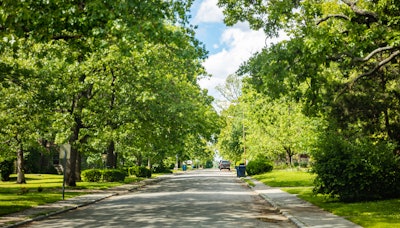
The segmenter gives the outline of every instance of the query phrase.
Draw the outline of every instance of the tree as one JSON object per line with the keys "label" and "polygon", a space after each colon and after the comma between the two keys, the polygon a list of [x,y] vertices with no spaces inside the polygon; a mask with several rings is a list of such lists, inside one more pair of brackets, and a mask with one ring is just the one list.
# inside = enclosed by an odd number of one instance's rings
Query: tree
{"label": "tree", "polygon": [[246,159],[245,154],[246,150],[245,131],[245,121],[244,114],[245,108],[242,103],[238,102],[230,105],[227,109],[222,112],[221,117],[226,121],[221,129],[218,139],[217,147],[220,156],[224,157],[226,159],[231,160],[236,162],[241,161],[243,155],[243,160]]}
{"label": "tree", "polygon": [[[4,150],[9,152],[2,155],[5,157],[17,158],[17,183],[26,183],[25,177],[24,154],[28,148],[40,146],[38,140],[41,135],[40,131],[46,128],[45,124],[48,123],[49,110],[47,106],[46,97],[45,93],[43,92],[46,85],[42,75],[43,71],[38,71],[38,66],[37,57],[34,52],[43,48],[39,45],[36,45],[28,40],[22,40],[17,43],[18,46],[15,50],[6,48],[7,52],[4,52],[0,60],[4,66],[8,69],[12,68],[12,70],[3,72],[2,79],[0,86],[0,93],[3,99],[0,108],[0,119],[2,124],[0,132],[1,141],[4,146]],[[11,155],[13,150],[15,155]],[[32,90],[33,87],[38,90]]]}
{"label": "tree", "polygon": [[238,101],[241,95],[242,84],[242,80],[240,79],[238,75],[232,74],[227,77],[224,85],[220,85],[216,87],[217,89],[227,101],[233,103]]}
{"label": "tree", "polygon": [[[287,97],[303,105],[303,112],[309,116],[320,116],[328,122],[326,132],[335,132],[336,138],[349,140],[348,144],[357,144],[356,152],[364,150],[372,145],[399,144],[399,123],[398,119],[399,101],[398,81],[400,48],[398,19],[396,15],[400,7],[399,3],[385,0],[369,1],[354,0],[322,1],[282,1],[278,4],[274,1],[250,1],[244,0],[235,2],[220,0],[220,4],[225,7],[226,21],[230,23],[246,20],[255,28],[263,28],[269,36],[275,36],[279,30],[283,30],[290,35],[291,39],[271,46],[258,53],[242,67],[240,74],[250,74],[250,84],[260,93],[277,100]],[[387,176],[391,175],[384,167],[389,164],[374,163],[374,168],[379,167]],[[333,176],[327,169],[318,174],[319,177]],[[330,154],[330,157],[339,157],[346,151],[335,151],[337,155]],[[397,149],[385,149],[386,153],[394,153]],[[324,162],[331,162],[326,159],[319,159],[320,165]],[[364,151],[364,156],[370,156],[370,152]],[[372,150],[375,155],[379,155],[378,150]],[[378,173],[373,179],[381,179]],[[368,164],[361,163],[364,167],[368,169]],[[320,144],[317,149],[326,148]],[[329,138],[321,136],[321,141]],[[381,196],[388,197],[384,191]],[[320,149],[318,153],[325,153]]]}
{"label": "tree", "polygon": [[292,165],[294,155],[303,154],[310,154],[318,139],[318,133],[323,124],[322,119],[315,117],[308,117],[302,113],[302,104],[294,101],[287,97],[283,97],[279,99],[272,99],[256,92],[246,86],[243,99],[247,104],[248,109],[247,114],[248,129],[246,138],[247,140],[247,150],[250,157],[254,158],[260,155],[278,161],[282,158],[286,158],[286,163]]}
{"label": "tree", "polygon": [[[4,76],[3,84],[16,79],[12,77],[17,68],[13,64],[14,53],[20,50],[18,44],[26,40],[41,47],[37,49],[20,49],[32,54],[35,68],[32,73],[48,77],[41,78],[45,86],[41,87],[28,83],[29,75],[21,70],[22,83],[15,83],[15,88],[26,87],[35,94],[40,87],[43,100],[35,100],[30,103],[34,106],[44,100],[47,107],[51,107],[51,129],[48,125],[40,133],[59,144],[67,143],[71,144],[71,156],[67,165],[67,185],[74,186],[79,176],[81,155],[92,150],[97,144],[97,154],[107,149],[109,155],[107,163],[111,166],[116,166],[116,152],[123,147],[141,154],[156,144],[165,149],[171,149],[181,144],[189,131],[195,130],[206,137],[210,136],[209,124],[215,122],[206,118],[215,118],[211,109],[211,98],[204,94],[196,84],[198,75],[204,73],[200,63],[205,56],[205,51],[194,37],[193,27],[188,26],[186,14],[190,7],[192,1],[135,1],[128,4],[124,1],[107,2],[94,0],[89,2],[75,1],[66,3],[61,1],[42,2],[32,1],[17,2],[13,1],[3,1],[0,8],[4,14],[0,22],[0,33],[5,37],[1,42],[1,53],[9,56],[9,61],[2,61],[0,65]],[[141,141],[132,143],[127,140],[132,135]],[[192,121],[189,117],[201,114],[197,119],[198,123]],[[148,135],[153,143],[145,143]],[[195,112],[198,107],[203,112]],[[37,138],[31,133],[31,138]]]}

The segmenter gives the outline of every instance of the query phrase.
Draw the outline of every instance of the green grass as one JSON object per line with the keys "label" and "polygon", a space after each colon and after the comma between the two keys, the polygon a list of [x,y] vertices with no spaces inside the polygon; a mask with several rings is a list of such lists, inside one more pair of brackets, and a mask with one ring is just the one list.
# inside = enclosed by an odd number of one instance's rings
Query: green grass
{"label": "green grass", "polygon": [[[0,182],[0,216],[20,211],[43,204],[50,203],[62,200],[62,189],[63,175],[37,174],[26,174],[25,176],[27,184],[16,184],[16,179],[15,175],[11,175],[11,180],[6,182]],[[77,187],[66,187],[65,194],[65,199],[89,193],[93,190],[102,190],[128,183],[136,182],[145,179],[132,176],[125,178],[124,182],[99,182],[95,183],[91,182],[77,182]]]}
{"label": "green grass", "polygon": [[308,172],[303,171],[299,171],[295,169],[289,169],[287,170],[274,170],[271,172],[259,175],[252,176],[254,177],[254,178],[259,180],[264,183],[272,187],[298,187],[313,186],[313,182],[315,177],[315,175]]}
{"label": "green grass", "polygon": [[344,203],[332,198],[321,195],[316,195],[312,193],[314,175],[303,171],[285,170],[274,170],[272,172],[260,175],[253,176],[253,177],[270,186],[279,187],[288,193],[295,194],[299,197],[334,214],[341,216],[351,221],[364,227],[373,228],[396,227],[400,227],[400,199],[351,203]]}
{"label": "green grass", "polygon": [[245,182],[246,182],[249,187],[254,187],[255,186],[254,182],[249,179],[245,178],[240,178]]}

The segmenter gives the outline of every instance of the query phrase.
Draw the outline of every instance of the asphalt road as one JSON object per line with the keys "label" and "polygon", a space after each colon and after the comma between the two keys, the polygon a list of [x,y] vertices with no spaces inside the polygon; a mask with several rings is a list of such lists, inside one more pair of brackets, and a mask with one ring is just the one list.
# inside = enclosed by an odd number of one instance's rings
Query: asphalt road
{"label": "asphalt road", "polygon": [[277,212],[265,201],[246,186],[231,172],[215,170],[197,170],[173,176],[155,184],[147,186],[140,191],[124,195],[115,196],[91,205],[26,225],[23,227],[52,227],[56,228],[63,227],[93,227],[97,228],[104,227],[273,227],[296,227],[283,216]]}

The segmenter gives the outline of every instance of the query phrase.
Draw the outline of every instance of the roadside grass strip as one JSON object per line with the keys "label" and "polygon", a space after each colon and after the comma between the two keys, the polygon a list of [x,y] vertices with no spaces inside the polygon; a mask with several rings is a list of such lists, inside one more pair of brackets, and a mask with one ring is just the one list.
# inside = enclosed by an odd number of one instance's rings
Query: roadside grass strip
{"label": "roadside grass strip", "polygon": [[[49,203],[51,203],[62,200],[62,189],[63,175],[41,174],[25,174],[27,184],[16,184],[16,175],[11,175],[11,180],[6,182],[0,181],[0,216],[1,216],[17,212],[30,208]],[[145,178],[138,178],[134,176],[126,177],[124,182],[77,182],[77,187],[66,187],[65,194],[65,199],[71,198],[77,196],[87,194],[99,190],[103,190],[129,183],[137,182],[142,180]]]}
{"label": "roadside grass strip", "polygon": [[287,192],[296,195],[300,198],[336,215],[343,217],[355,223],[367,228],[373,228],[400,227],[400,199],[396,199],[376,201],[372,201],[352,203],[343,203],[334,198],[332,198],[319,194],[317,195],[313,194],[313,182],[315,175],[308,172],[295,170],[275,170],[269,173],[252,176],[256,179],[271,187],[278,187]]}

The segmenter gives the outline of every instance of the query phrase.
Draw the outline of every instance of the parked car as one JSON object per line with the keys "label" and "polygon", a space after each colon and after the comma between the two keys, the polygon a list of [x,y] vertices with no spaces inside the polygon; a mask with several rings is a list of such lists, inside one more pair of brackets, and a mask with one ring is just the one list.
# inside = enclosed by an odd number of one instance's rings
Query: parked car
{"label": "parked car", "polygon": [[230,169],[230,167],[231,163],[229,161],[225,160],[221,160],[219,163],[219,168],[220,170],[225,169],[231,170]]}

